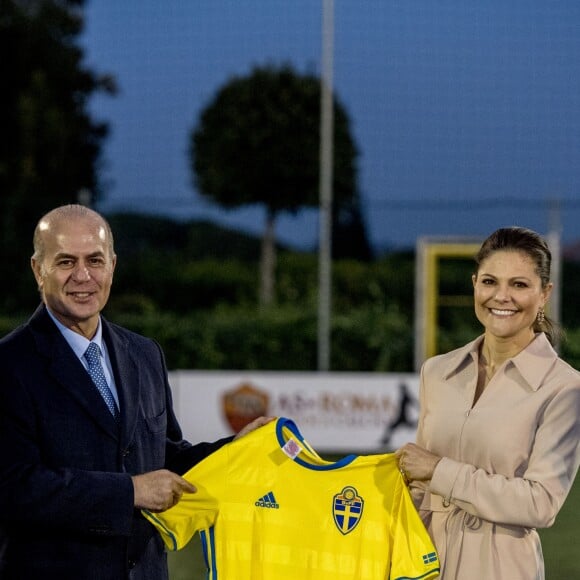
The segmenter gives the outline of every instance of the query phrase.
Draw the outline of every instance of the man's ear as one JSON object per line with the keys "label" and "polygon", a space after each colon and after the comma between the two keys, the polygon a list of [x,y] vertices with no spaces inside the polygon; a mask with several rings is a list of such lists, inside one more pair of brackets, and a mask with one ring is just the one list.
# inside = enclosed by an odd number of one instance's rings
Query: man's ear
{"label": "man's ear", "polygon": [[32,258],[31,259],[31,267],[39,289],[41,289],[43,281],[41,264],[42,263],[38,262],[34,257]]}

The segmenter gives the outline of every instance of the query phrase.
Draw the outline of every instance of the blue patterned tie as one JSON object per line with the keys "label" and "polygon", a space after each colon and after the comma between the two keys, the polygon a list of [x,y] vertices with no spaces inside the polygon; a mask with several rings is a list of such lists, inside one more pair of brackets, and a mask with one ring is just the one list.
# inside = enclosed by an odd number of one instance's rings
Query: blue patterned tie
{"label": "blue patterned tie", "polygon": [[97,343],[91,342],[88,347],[84,355],[88,364],[88,371],[93,381],[103,398],[113,416],[116,418],[118,417],[118,411],[115,400],[106,379],[100,360],[100,349]]}

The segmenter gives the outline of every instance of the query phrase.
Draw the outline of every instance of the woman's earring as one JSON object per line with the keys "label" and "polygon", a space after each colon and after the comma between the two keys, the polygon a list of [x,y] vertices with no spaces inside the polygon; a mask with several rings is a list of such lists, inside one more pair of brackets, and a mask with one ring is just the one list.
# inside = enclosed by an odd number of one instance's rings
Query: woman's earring
{"label": "woman's earring", "polygon": [[545,316],[544,309],[542,308],[540,308],[537,313],[537,322],[541,324],[542,323],[545,321]]}

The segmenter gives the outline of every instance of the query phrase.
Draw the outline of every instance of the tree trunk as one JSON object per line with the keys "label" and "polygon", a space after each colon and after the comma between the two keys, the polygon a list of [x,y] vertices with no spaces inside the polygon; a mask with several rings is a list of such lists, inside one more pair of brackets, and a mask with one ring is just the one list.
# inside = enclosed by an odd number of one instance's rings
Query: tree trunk
{"label": "tree trunk", "polygon": [[260,269],[260,287],[259,302],[260,308],[265,308],[273,304],[275,296],[275,279],[276,257],[275,234],[275,214],[267,210],[265,231],[262,239]]}

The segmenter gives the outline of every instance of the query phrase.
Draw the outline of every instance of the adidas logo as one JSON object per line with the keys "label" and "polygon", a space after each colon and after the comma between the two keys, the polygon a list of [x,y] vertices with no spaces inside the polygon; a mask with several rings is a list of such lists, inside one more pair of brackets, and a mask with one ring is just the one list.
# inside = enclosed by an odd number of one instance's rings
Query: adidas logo
{"label": "adidas logo", "polygon": [[272,491],[267,493],[267,494],[260,498],[255,502],[255,506],[258,507],[268,508],[279,509],[279,505],[276,500]]}

